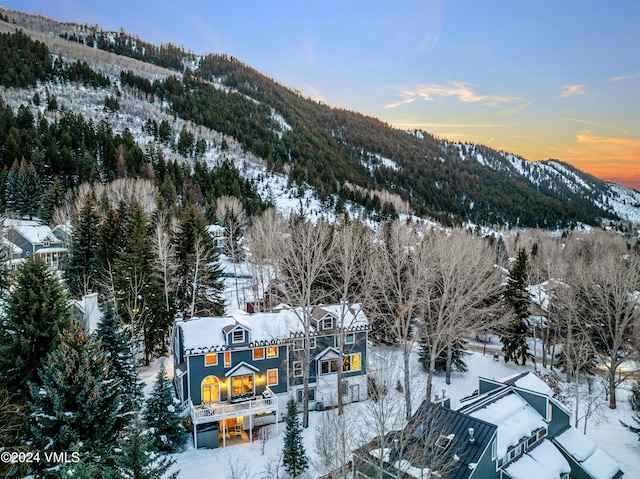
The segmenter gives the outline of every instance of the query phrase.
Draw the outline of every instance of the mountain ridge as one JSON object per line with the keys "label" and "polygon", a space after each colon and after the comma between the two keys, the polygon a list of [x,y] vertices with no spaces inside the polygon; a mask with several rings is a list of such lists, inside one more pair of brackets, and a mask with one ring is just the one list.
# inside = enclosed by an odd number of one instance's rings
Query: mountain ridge
{"label": "mountain ridge", "polygon": [[[147,43],[123,32],[103,32],[96,26],[65,24],[43,17],[7,11],[16,16],[16,24],[24,28],[38,26],[60,45],[63,37],[75,36],[75,43],[91,43],[93,53],[100,43],[104,49],[120,50],[119,56],[135,57],[139,46],[166,59],[158,62],[181,66],[171,71],[154,67],[135,67],[129,79],[123,79],[127,66],[109,65],[103,57],[95,67],[112,72],[120,71],[119,88],[131,88],[157,99],[175,116],[206,126],[236,139],[243,149],[264,160],[269,171],[287,175],[290,185],[312,185],[320,201],[339,212],[345,202],[354,202],[371,211],[395,215],[400,204],[405,203],[418,215],[433,217],[446,224],[465,222],[514,226],[565,227],[579,223],[598,224],[602,219],[640,222],[640,192],[596,178],[558,160],[528,161],[518,156],[479,145],[452,143],[420,130],[405,131],[396,129],[375,118],[318,103],[283,85],[230,56],[209,54],[198,56],[174,46],[150,48]],[[385,190],[395,199],[385,203],[379,199]],[[140,78],[148,79],[143,87]]]}

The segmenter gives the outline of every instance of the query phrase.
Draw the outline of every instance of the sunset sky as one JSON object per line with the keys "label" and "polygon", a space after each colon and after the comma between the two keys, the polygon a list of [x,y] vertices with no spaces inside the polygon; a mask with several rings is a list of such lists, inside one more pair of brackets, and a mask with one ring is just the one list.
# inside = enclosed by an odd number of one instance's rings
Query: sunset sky
{"label": "sunset sky", "polygon": [[58,1],[0,0],[8,8],[47,15],[61,20],[100,25],[105,30],[123,29],[153,43],[171,42],[199,54],[212,52],[232,55],[278,81],[326,104],[367,113],[402,129],[419,128],[446,139],[479,143],[521,155],[529,160],[558,158],[597,176],[640,189],[640,0],[506,0],[398,1],[354,0],[166,1],[125,0]]}

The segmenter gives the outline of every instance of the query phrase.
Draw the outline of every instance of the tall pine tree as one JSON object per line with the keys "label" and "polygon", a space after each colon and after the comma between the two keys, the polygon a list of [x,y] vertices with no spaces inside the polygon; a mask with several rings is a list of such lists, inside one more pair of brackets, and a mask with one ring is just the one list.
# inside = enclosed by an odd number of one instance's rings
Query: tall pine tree
{"label": "tall pine tree", "polygon": [[70,290],[74,296],[79,297],[91,291],[95,291],[99,273],[97,261],[98,241],[98,230],[100,219],[96,198],[93,192],[89,192],[85,197],[81,207],[71,219],[72,231],[72,238],[69,248],[69,258],[64,275]]}
{"label": "tall pine tree", "polygon": [[182,450],[186,442],[187,438],[185,430],[182,425],[182,420],[180,417],[178,407],[174,398],[173,388],[166,372],[164,365],[162,365],[156,377],[155,383],[151,393],[146,402],[146,406],[144,412],[144,419],[153,436],[152,445],[155,450],[164,453],[173,453]]}
{"label": "tall pine tree", "polygon": [[218,253],[214,247],[212,239],[206,228],[206,219],[197,205],[191,205],[186,208],[179,222],[178,229],[174,237],[174,241],[178,268],[176,272],[177,287],[176,292],[179,310],[183,312],[186,317],[197,316],[221,316],[224,312],[224,301],[222,295],[224,285],[221,279],[221,271]]}
{"label": "tall pine tree", "polygon": [[526,364],[526,360],[532,358],[526,339],[528,330],[524,320],[529,316],[529,298],[526,289],[527,285],[529,264],[528,256],[524,247],[520,247],[518,251],[516,259],[511,268],[505,294],[507,301],[512,305],[514,312],[514,317],[501,333],[501,340],[503,344],[504,359],[506,363],[512,360],[517,364]]}
{"label": "tall pine tree", "polygon": [[107,302],[105,311],[96,331],[96,337],[100,341],[102,349],[107,356],[114,374],[119,380],[120,395],[124,411],[134,411],[139,409],[142,398],[142,385],[139,380],[133,348],[133,338],[129,330],[125,329],[120,318],[116,313],[112,304]]}
{"label": "tall pine tree", "polygon": [[[28,432],[34,448],[41,451],[75,451],[90,457],[89,461],[109,466],[119,434],[130,420],[129,411],[124,411],[120,395],[119,381],[98,341],[88,334],[84,328],[73,322],[70,328],[62,334],[57,348],[50,353],[40,370],[40,382],[32,386],[31,392],[30,413],[27,420]],[[54,466],[43,461],[42,468]]]}
{"label": "tall pine tree", "polygon": [[56,347],[59,334],[68,327],[71,315],[66,292],[62,284],[47,265],[37,255],[31,255],[19,269],[15,281],[15,287],[6,304],[6,313],[0,328],[0,378],[10,391],[26,397],[28,393],[28,382],[36,382],[38,375],[37,370],[45,360],[48,353]]}
{"label": "tall pine tree", "polygon": [[302,439],[302,429],[299,423],[297,407],[295,400],[291,397],[287,403],[287,411],[285,419],[285,423],[286,427],[285,431],[283,455],[283,465],[286,471],[294,478],[298,477],[309,468],[308,459],[304,447]]}

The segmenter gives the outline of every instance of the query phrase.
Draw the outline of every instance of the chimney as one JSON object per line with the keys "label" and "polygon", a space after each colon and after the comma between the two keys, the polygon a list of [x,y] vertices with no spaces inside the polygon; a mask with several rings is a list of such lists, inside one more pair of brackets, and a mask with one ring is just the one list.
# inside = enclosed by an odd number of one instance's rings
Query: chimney
{"label": "chimney", "polygon": [[473,444],[474,442],[475,444],[474,429],[475,428],[470,428],[468,429],[469,437],[469,442]]}

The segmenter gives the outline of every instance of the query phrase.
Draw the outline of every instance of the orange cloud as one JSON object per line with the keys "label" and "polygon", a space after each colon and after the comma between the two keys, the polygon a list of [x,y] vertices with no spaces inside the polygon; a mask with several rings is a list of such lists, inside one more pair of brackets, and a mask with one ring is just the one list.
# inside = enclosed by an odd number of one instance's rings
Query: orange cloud
{"label": "orange cloud", "polygon": [[588,130],[578,132],[575,144],[565,149],[558,149],[558,158],[573,164],[577,167],[600,178],[612,180],[636,188],[640,187],[640,139],[597,135]]}

